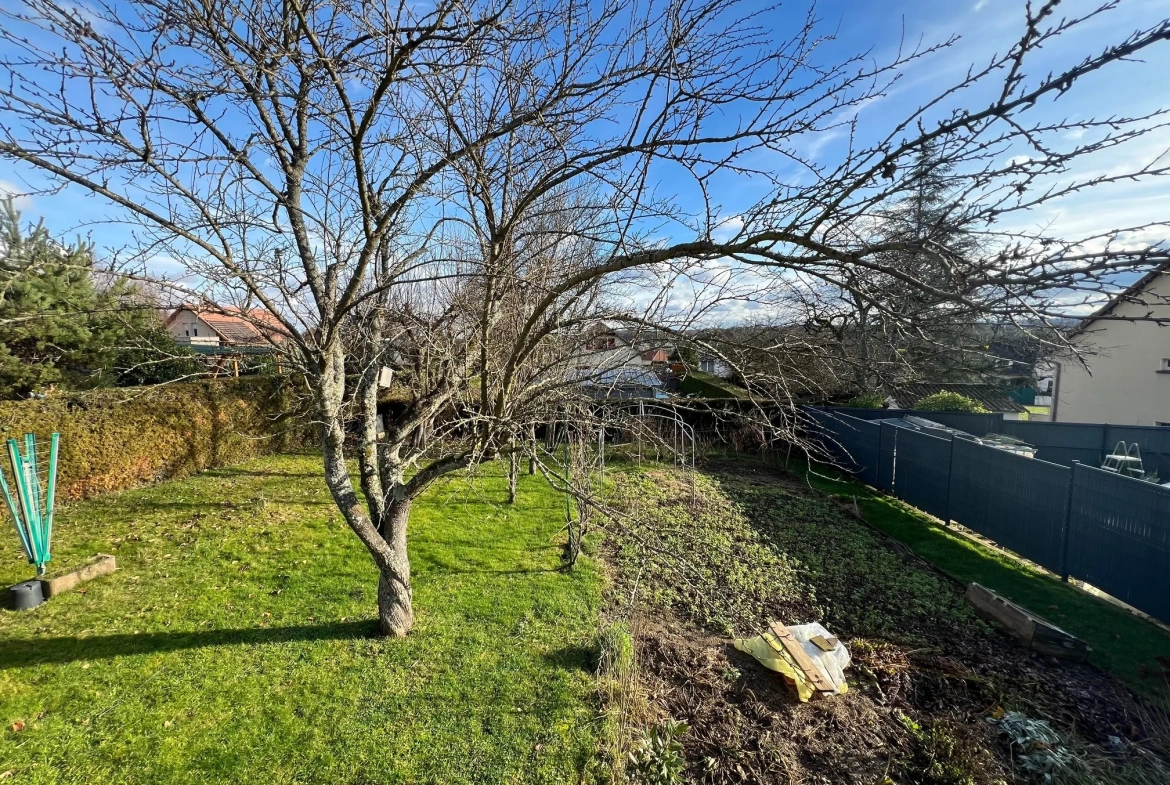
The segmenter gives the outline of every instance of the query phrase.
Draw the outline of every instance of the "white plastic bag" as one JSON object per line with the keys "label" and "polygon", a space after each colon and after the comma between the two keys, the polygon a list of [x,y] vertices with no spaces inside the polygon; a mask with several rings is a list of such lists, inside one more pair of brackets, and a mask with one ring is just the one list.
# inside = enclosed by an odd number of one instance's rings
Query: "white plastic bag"
{"label": "white plastic bag", "polygon": [[846,681],[843,670],[851,664],[851,656],[845,645],[838,640],[832,651],[826,652],[809,640],[818,635],[828,640],[835,637],[817,622],[787,627],[793,636],[802,646],[810,658],[826,678],[830,680],[837,689],[834,694],[842,694],[847,690]]}

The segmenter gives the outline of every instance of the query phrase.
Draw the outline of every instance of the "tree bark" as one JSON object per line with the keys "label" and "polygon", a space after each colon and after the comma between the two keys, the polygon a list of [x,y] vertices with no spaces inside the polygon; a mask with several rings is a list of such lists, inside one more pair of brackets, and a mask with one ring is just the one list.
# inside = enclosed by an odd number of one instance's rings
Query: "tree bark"
{"label": "tree bark", "polygon": [[344,390],[344,358],[338,344],[324,350],[319,391],[319,411],[326,484],[347,523],[363,542],[379,571],[378,600],[380,629],[384,635],[402,637],[409,633],[413,624],[412,596],[407,545],[407,525],[412,499],[408,488],[396,480],[382,485],[387,498],[379,527],[372,519],[368,507],[363,507],[353,486],[346,460],[342,405]]}
{"label": "tree bark", "polygon": [[512,451],[509,455],[508,476],[508,495],[507,504],[514,504],[516,500],[519,469],[519,456],[517,452],[515,443],[513,442],[512,447]]}
{"label": "tree bark", "polygon": [[393,637],[404,637],[411,631],[414,621],[410,568],[407,552],[406,535],[411,502],[407,499],[394,503],[388,511],[385,520],[386,535],[392,556],[380,569],[378,596],[379,619],[381,632],[385,635]]}

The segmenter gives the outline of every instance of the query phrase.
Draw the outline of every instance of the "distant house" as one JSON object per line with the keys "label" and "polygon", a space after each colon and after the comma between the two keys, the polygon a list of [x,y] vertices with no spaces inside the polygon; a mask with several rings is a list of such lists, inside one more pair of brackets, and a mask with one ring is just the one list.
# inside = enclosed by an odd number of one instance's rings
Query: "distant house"
{"label": "distant house", "polygon": [[264,309],[254,309],[246,311],[231,307],[212,308],[201,306],[185,306],[177,309],[165,319],[164,326],[177,342],[204,353],[214,353],[225,348],[248,349],[265,349],[283,340],[284,334],[278,321]]}
{"label": "distant house", "polygon": [[733,371],[730,365],[720,357],[700,356],[698,363],[698,368],[701,372],[722,378],[729,378],[733,375]]}
{"label": "distant house", "polygon": [[642,360],[651,364],[662,364],[667,362],[669,358],[669,353],[662,348],[648,350],[642,353],[641,358]]}
{"label": "distant house", "polygon": [[593,369],[646,368],[667,362],[673,347],[669,337],[650,331],[636,331],[599,322],[588,332],[583,344],[573,356],[574,367],[580,370]]}
{"label": "distant house", "polygon": [[1140,279],[1082,322],[1070,336],[1070,341],[1085,358],[1088,368],[1075,357],[1059,358],[1055,364],[1054,421],[1067,423],[1090,422],[1124,425],[1170,425],[1170,264],[1163,264]]}
{"label": "distant house", "polygon": [[654,333],[634,331],[599,321],[582,337],[582,342],[569,358],[567,371],[591,396],[612,399],[664,397],[663,381],[655,369],[665,366],[673,347],[663,341],[663,336]]}
{"label": "distant house", "polygon": [[581,386],[590,396],[601,399],[626,399],[667,398],[662,379],[650,368],[623,367],[589,374],[582,377]]}
{"label": "distant house", "polygon": [[960,394],[977,402],[990,412],[1003,414],[1004,419],[1027,419],[1027,408],[1009,395],[1010,390],[996,385],[986,384],[940,383],[912,383],[901,386],[896,393],[890,395],[886,402],[891,408],[912,409],[922,398],[942,392],[951,392]]}

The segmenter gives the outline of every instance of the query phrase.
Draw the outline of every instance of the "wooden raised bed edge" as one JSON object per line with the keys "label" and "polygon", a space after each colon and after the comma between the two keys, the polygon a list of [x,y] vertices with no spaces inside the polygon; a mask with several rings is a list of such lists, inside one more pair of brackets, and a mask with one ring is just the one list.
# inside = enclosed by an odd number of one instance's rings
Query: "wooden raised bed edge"
{"label": "wooden raised bed edge", "polygon": [[1003,625],[1017,638],[1024,647],[1056,657],[1083,662],[1088,656],[1090,648],[1086,643],[1035,614],[977,583],[970,583],[965,596],[967,601],[980,614]]}
{"label": "wooden raised bed edge", "polygon": [[113,555],[99,554],[92,559],[89,563],[71,572],[51,578],[40,578],[44,595],[46,599],[68,591],[83,583],[98,577],[111,574],[116,571],[116,560]]}

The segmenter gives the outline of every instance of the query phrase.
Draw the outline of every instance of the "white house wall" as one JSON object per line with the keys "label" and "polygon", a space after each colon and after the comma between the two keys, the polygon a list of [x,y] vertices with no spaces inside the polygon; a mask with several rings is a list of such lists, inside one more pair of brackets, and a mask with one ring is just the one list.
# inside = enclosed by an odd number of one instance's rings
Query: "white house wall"
{"label": "white house wall", "polygon": [[192,311],[184,310],[177,314],[171,321],[168,330],[179,344],[188,344],[217,346],[221,342],[215,330]]}
{"label": "white house wall", "polygon": [[[1170,422],[1170,372],[1164,372],[1170,357],[1170,326],[1162,327],[1150,322],[1096,321],[1076,338],[1076,344],[1095,353],[1087,357],[1088,370],[1071,358],[1060,362],[1055,418],[1059,422],[1091,422],[1147,426]],[[1130,303],[1119,303],[1110,316],[1139,316],[1152,311],[1159,316],[1170,316],[1170,306],[1147,307]],[[1156,296],[1170,297],[1170,275],[1164,274],[1147,286],[1146,291]]]}

